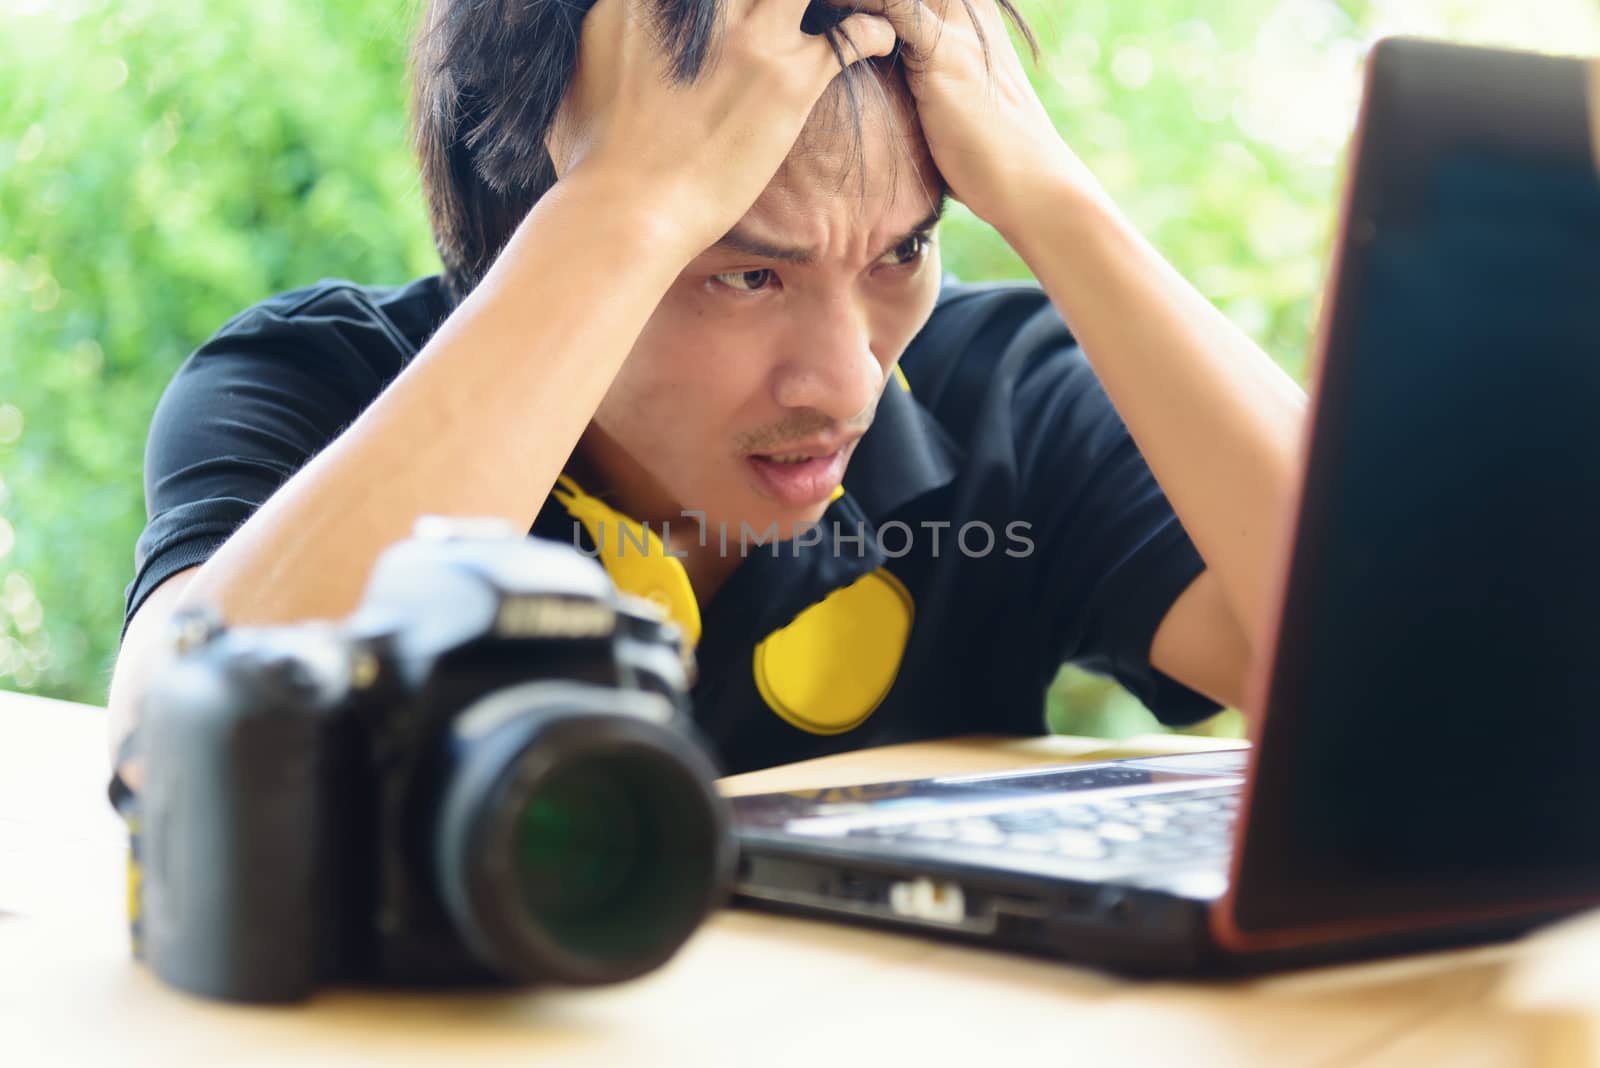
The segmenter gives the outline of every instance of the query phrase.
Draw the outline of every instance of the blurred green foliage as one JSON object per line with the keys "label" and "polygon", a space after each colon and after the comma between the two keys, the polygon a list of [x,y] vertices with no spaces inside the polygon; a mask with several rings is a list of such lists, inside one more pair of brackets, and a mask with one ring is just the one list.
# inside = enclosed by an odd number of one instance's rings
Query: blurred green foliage
{"label": "blurred green foliage", "polygon": [[[437,269],[405,128],[405,49],[416,4],[352,0],[0,0],[0,686],[87,701],[103,701],[143,511],[141,465],[145,428],[161,389],[184,356],[233,314],[272,293],[333,276],[393,284]],[[1175,0],[1020,0],[1046,51],[1034,81],[1064,135],[1149,236],[1187,276],[1295,374],[1302,372],[1333,214],[1338,158],[1355,113],[1360,56],[1375,34],[1402,31],[1569,51],[1600,51],[1600,12],[1590,0],[1545,0],[1502,13],[1490,0],[1223,0],[1200,6]],[[1065,671],[1050,697],[1055,727],[1117,736],[1154,726],[1140,707],[1104,681]],[[947,266],[966,279],[1026,277],[1021,261],[959,205],[943,227]],[[1201,729],[1231,733],[1240,729],[1236,714]]]}

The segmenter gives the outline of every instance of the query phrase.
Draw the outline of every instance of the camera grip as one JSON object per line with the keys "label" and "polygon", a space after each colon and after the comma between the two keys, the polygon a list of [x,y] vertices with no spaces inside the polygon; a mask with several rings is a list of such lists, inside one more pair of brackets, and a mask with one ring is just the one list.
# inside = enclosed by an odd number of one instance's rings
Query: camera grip
{"label": "camera grip", "polygon": [[308,997],[318,983],[320,910],[327,905],[322,883],[331,873],[319,871],[320,837],[326,834],[325,725],[329,714],[311,691],[301,666],[292,658],[218,657],[213,647],[205,655],[175,659],[146,693],[140,729],[147,773],[139,801],[142,828],[143,942],[145,959],[163,980],[181,989],[209,997],[254,1002],[288,1002]]}

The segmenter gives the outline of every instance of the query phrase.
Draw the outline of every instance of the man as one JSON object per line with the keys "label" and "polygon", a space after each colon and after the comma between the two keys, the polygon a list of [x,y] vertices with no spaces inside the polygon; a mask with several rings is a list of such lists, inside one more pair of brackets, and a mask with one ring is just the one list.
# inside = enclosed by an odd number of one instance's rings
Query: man
{"label": "man", "polygon": [[[1027,81],[993,0],[871,0],[849,17],[804,0],[600,0],[591,6],[433,0],[416,49],[416,119],[424,182],[446,274],[392,290],[330,282],[272,299],[234,319],[183,366],[156,411],[147,452],[148,527],[141,537],[110,705],[125,731],[166,621],[178,607],[209,600],[234,624],[343,616],[356,605],[370,563],[423,514],[492,515],[597,553],[620,586],[660,602],[697,646],[696,715],[729,772],[861,746],[969,731],[1039,732],[1044,688],[1063,659],[1115,676],[1168,723],[1192,722],[1241,699],[1251,635],[1262,632],[1273,540],[1291,491],[1304,394],[1137,236],[1054,129]],[[967,286],[940,271],[935,226],[947,194],[961,200],[1015,247],[1043,286]]]}

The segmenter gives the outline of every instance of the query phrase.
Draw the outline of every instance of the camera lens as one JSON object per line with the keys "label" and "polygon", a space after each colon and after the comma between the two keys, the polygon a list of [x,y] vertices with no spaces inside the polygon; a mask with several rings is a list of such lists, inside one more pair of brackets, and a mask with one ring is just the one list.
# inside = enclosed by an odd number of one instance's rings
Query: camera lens
{"label": "camera lens", "polygon": [[706,857],[712,850],[696,783],[681,781],[681,772],[651,751],[626,749],[580,757],[564,763],[534,785],[517,818],[512,844],[514,869],[522,908],[568,953],[619,961],[645,953],[697,918],[706,874]]}
{"label": "camera lens", "polygon": [[525,906],[564,925],[581,924],[586,913],[608,906],[622,894],[641,859],[640,813],[630,784],[619,781],[618,769],[601,759],[592,757],[564,767],[536,787],[518,817],[515,835],[515,864]]}
{"label": "camera lens", "polygon": [[686,735],[644,718],[597,710],[620,697],[616,691],[586,694],[586,686],[535,683],[539,698],[506,715],[503,701],[492,730],[473,729],[473,712],[462,715],[435,836],[436,873],[443,899],[465,942],[486,965],[506,978],[528,981],[547,978],[577,983],[611,982],[642,974],[667,960],[726,895],[735,851],[724,802],[715,794],[710,763]]}

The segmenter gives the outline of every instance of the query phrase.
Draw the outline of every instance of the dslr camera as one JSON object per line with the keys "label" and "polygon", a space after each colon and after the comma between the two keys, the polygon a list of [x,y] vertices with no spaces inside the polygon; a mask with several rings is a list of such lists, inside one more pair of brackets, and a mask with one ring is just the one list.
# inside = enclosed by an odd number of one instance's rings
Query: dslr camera
{"label": "dslr camera", "polygon": [[377,562],[358,610],[344,622],[227,629],[205,615],[180,616],[175,652],[146,688],[135,745],[144,769],[142,788],[122,806],[134,831],[134,949],[165,982],[199,995],[250,1002],[293,1002],[328,983],[421,986],[608,983],[639,976],[665,962],[728,893],[736,851],[726,805],[714,788],[715,768],[688,719],[688,660],[678,633],[649,603],[618,594],[601,566],[570,546],[523,536],[507,524],[424,519],[411,539],[393,545]]}

